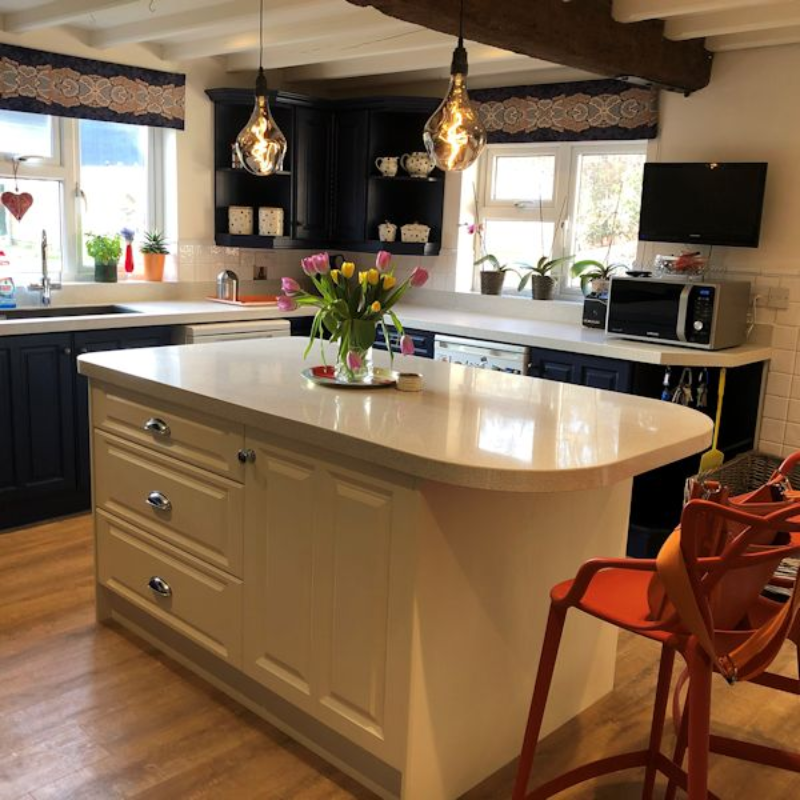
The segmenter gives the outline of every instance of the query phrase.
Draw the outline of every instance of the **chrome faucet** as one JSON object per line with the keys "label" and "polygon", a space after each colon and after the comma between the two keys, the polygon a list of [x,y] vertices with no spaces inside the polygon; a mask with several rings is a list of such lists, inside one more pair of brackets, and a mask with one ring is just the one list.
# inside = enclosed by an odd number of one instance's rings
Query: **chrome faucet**
{"label": "chrome faucet", "polygon": [[46,230],[42,230],[41,249],[42,271],[41,283],[31,284],[27,287],[29,291],[40,291],[42,305],[49,306],[52,298],[51,291],[61,289],[61,283],[51,281],[48,271],[47,254],[47,237]]}

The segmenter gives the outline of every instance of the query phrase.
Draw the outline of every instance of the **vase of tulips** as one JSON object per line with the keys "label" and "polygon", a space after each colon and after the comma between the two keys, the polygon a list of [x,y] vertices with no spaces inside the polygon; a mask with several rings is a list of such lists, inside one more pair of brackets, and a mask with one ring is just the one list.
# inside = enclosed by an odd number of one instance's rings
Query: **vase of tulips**
{"label": "vase of tulips", "polygon": [[387,320],[394,325],[400,335],[400,352],[405,355],[414,355],[413,341],[404,332],[403,327],[393,308],[410,288],[423,286],[429,278],[427,271],[417,266],[405,281],[398,282],[391,260],[391,254],[381,250],[377,255],[375,267],[359,272],[353,262],[344,262],[339,269],[331,269],[328,253],[322,253],[305,258],[301,262],[303,272],[312,282],[315,292],[305,292],[294,278],[282,278],[283,295],[277,299],[280,310],[290,311],[302,306],[316,306],[318,310],[314,318],[308,345],[303,357],[307,357],[315,339],[322,341],[327,333],[331,342],[337,345],[336,380],[348,383],[370,383],[372,377],[371,350],[375,342],[377,326],[382,326],[386,343],[390,341],[386,328]]}

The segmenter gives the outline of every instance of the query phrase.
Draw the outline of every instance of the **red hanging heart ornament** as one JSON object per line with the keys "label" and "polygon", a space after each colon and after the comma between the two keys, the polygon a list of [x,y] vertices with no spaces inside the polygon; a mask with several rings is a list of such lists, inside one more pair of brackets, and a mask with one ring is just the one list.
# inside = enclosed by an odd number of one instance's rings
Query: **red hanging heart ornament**
{"label": "red hanging heart ornament", "polygon": [[0,197],[1,202],[18,221],[21,221],[24,216],[33,204],[33,196],[29,193],[25,192],[21,193],[6,191]]}

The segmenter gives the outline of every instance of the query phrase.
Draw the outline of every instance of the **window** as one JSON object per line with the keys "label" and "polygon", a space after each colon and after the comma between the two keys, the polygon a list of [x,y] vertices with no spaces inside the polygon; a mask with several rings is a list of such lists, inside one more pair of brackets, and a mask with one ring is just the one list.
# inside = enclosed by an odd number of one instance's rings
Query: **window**
{"label": "window", "polygon": [[[573,260],[592,259],[604,262],[633,263],[636,256],[642,175],[646,156],[646,143],[639,141],[620,144],[607,142],[551,145],[491,145],[482,158],[477,194],[478,216],[483,226],[483,236],[474,238],[476,259],[488,253],[496,256],[503,265],[511,262],[534,263],[542,256],[552,257],[573,256]],[[579,292],[579,281],[570,277],[568,262],[551,273],[559,280],[561,295]],[[516,293],[519,278],[513,273],[507,273],[503,292]],[[473,276],[473,288],[478,282],[477,267]]]}
{"label": "window", "polygon": [[92,280],[93,265],[85,250],[83,233],[113,234],[125,227],[141,232],[152,227],[163,228],[163,164],[164,132],[159,129],[110,122],[64,119],[20,112],[0,111],[0,185],[3,191],[14,190],[12,157],[26,157],[19,169],[18,191],[31,193],[34,203],[20,222],[5,212],[0,213],[0,247],[9,257],[12,275],[22,283],[34,280],[41,274],[41,230],[47,231],[49,263],[53,276],[61,273],[62,280]]}

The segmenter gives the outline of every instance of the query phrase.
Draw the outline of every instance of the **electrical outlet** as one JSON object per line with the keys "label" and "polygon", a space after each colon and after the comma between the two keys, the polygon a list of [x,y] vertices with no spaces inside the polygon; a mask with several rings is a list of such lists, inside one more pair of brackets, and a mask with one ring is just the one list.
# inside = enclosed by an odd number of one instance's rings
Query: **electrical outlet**
{"label": "electrical outlet", "polygon": [[769,308],[779,310],[785,310],[789,308],[789,289],[785,287],[770,287],[760,290],[756,295],[756,306],[760,308]]}

